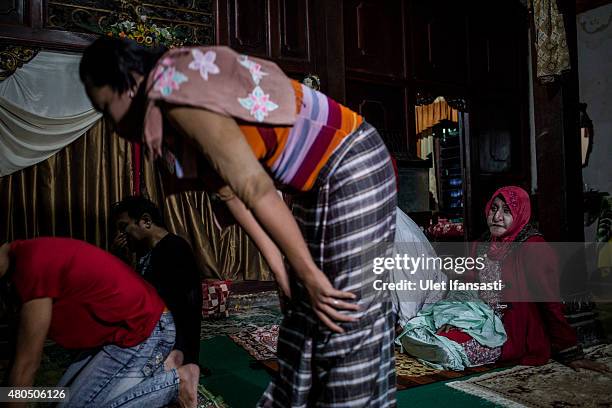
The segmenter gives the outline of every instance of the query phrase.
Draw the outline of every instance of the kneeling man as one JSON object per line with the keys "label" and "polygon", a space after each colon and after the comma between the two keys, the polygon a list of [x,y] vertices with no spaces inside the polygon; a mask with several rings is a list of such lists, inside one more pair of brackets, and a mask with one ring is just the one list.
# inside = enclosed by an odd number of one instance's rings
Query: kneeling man
{"label": "kneeling man", "polygon": [[195,407],[197,403],[197,385],[200,369],[194,364],[188,364],[178,369],[164,370],[164,362],[172,349],[175,341],[175,325],[171,314],[157,294],[156,290],[116,257],[88,243],[68,238],[39,238],[4,244],[0,248],[0,281],[13,287],[21,304],[16,352],[9,376],[9,387],[31,387],[40,364],[44,341],[48,337],[64,348],[88,350],[80,359],[69,367],[58,386],[70,387],[69,400],[59,406],[67,407],[162,407],[176,400],[181,406]]}

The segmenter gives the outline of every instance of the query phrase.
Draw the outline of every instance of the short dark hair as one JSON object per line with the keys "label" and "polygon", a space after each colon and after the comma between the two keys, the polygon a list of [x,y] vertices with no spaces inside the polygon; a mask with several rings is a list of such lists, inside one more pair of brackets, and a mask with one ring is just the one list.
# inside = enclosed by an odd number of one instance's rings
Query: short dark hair
{"label": "short dark hair", "polygon": [[79,73],[82,82],[90,81],[94,86],[101,86],[108,85],[114,90],[122,93],[134,86],[135,82],[132,73],[135,72],[146,77],[166,50],[165,47],[152,48],[140,46],[134,40],[121,39],[105,36],[99,38],[86,48],[81,59]]}
{"label": "short dark hair", "polygon": [[140,220],[145,213],[149,215],[153,223],[158,226],[166,228],[159,209],[154,202],[143,196],[138,195],[134,196],[129,196],[112,205],[112,216],[115,221],[121,213],[127,212],[129,217],[135,220]]}

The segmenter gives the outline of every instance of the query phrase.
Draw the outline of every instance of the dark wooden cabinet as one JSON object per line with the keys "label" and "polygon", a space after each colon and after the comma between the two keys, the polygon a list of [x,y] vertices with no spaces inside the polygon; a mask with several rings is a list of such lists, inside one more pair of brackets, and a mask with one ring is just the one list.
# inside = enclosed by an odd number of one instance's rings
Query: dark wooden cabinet
{"label": "dark wooden cabinet", "polygon": [[311,7],[312,1],[308,0],[277,0],[278,4],[278,30],[279,28],[278,42],[275,46],[279,59],[301,63],[309,64],[311,61],[311,38],[310,22],[312,18],[311,13]]}
{"label": "dark wooden cabinet", "polygon": [[440,213],[449,218],[464,217],[464,205],[465,201],[464,194],[465,190],[462,157],[463,144],[461,138],[463,137],[457,123],[445,120],[433,126],[430,130],[434,138],[434,149],[433,154],[435,157],[436,167],[437,197],[438,209]]}
{"label": "dark wooden cabinet", "polygon": [[[417,145],[414,111],[415,101],[424,96],[461,97],[467,105],[464,170],[467,193],[464,198],[466,219],[481,220],[483,200],[497,187],[508,184],[530,185],[530,137],[528,103],[527,12],[521,2],[514,0],[485,1],[413,0],[205,0],[197,14],[212,21],[205,24],[218,44],[228,45],[241,52],[273,60],[292,78],[300,80],[309,72],[320,76],[323,92],[360,113],[378,129],[391,151],[399,156],[414,153]],[[30,45],[45,44],[51,48],[78,49],[90,42],[92,37],[65,29],[49,29],[48,12],[59,3],[42,0],[9,0],[0,3],[0,39],[10,42],[17,38]],[[477,223],[468,224],[468,233],[479,232]],[[150,0],[158,5],[162,0]]]}
{"label": "dark wooden cabinet", "polygon": [[407,151],[406,136],[406,104],[405,91],[402,86],[378,83],[355,79],[348,79],[346,85],[346,105],[360,114],[378,130],[390,151],[396,153]]}
{"label": "dark wooden cabinet", "polygon": [[346,83],[346,105],[358,112],[370,123],[377,128],[390,151],[396,155],[408,152],[407,133],[407,92],[408,82],[405,77],[405,56],[406,48],[403,16],[406,1],[400,0],[378,1],[370,0],[343,0],[343,25]]}
{"label": "dark wooden cabinet", "polygon": [[269,9],[269,0],[229,0],[229,30],[229,45],[236,50],[247,54],[268,57],[270,56],[269,25],[268,13]]}
{"label": "dark wooden cabinet", "polygon": [[471,203],[466,210],[469,221],[468,238],[476,238],[487,228],[481,213],[486,201],[498,188],[507,185],[517,185],[531,191],[531,154],[529,121],[528,68],[528,28],[526,10],[520,3],[506,0],[490,4],[479,0],[474,3],[469,14],[469,106],[470,120],[469,145],[470,164],[466,169],[470,174],[470,193]]}
{"label": "dark wooden cabinet", "polygon": [[[477,4],[484,9],[470,14],[469,23],[470,64],[470,78],[475,92],[481,94],[496,92],[514,92],[521,86],[525,85],[524,79],[527,74],[527,17],[526,11],[519,2],[501,1],[494,4]],[[504,18],[487,18],[485,17],[503,14]]]}
{"label": "dark wooden cabinet", "polygon": [[378,75],[383,75],[393,77],[404,77],[404,56],[405,48],[404,44],[403,13],[404,2],[400,0],[377,1],[373,0],[347,0],[343,2],[344,12],[344,29],[346,70]]}
{"label": "dark wooden cabinet", "polygon": [[25,16],[26,9],[27,5],[25,0],[4,0],[0,2],[0,24],[13,24],[17,25],[24,24]]}
{"label": "dark wooden cabinet", "polygon": [[462,85],[467,83],[468,63],[468,43],[467,39],[468,27],[468,16],[466,3],[442,0],[443,1],[410,1],[408,9],[408,29],[410,41],[410,76],[416,80],[449,84],[458,84]]}
{"label": "dark wooden cabinet", "polygon": [[471,238],[475,238],[483,232],[486,226],[482,214],[482,210],[489,197],[499,188],[506,185],[518,185],[530,192],[531,186],[530,137],[528,122],[528,103],[526,97],[522,99],[517,96],[499,93],[473,98],[470,108],[470,144],[471,166],[465,170],[470,172],[472,200],[471,205],[468,209],[472,223],[469,230]]}
{"label": "dark wooden cabinet", "polygon": [[315,33],[315,27],[320,27],[320,22],[316,23],[314,0],[271,0],[270,24],[271,40],[271,58],[275,59],[285,70],[299,75],[301,80],[306,73],[313,73],[317,71],[316,58],[313,52],[313,46],[316,42]]}
{"label": "dark wooden cabinet", "polygon": [[[500,186],[512,184],[530,188],[530,138],[528,122],[528,98],[527,29],[526,10],[518,1],[502,0],[493,4],[484,1],[458,2],[447,0],[425,1],[374,1],[344,0],[344,38],[347,106],[359,112],[378,129],[390,150],[395,154],[402,155],[416,150],[413,103],[418,99],[440,96],[465,99],[467,114],[461,132],[463,140],[461,168],[455,168],[465,181],[459,216],[465,218],[467,236],[472,239],[484,231],[482,210],[490,194]],[[440,148],[438,161],[453,162]],[[440,189],[456,194],[459,189],[440,184]],[[458,202],[458,197],[449,196],[443,199],[450,204]]]}
{"label": "dark wooden cabinet", "polygon": [[[316,58],[313,52],[313,44],[317,39],[314,33],[315,8],[312,0],[218,0],[217,5],[217,38],[217,43],[224,44],[244,53],[274,60],[283,69],[293,76],[303,78],[304,74],[317,71]],[[318,24],[322,23],[320,18]]]}

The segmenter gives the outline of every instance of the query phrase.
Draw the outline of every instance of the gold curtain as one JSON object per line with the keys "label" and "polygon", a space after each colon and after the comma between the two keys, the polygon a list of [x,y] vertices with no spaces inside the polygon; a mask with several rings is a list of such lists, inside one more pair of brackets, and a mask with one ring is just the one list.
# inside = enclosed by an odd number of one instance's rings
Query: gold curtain
{"label": "gold curtain", "polygon": [[458,122],[458,111],[448,105],[446,101],[442,98],[438,98],[431,104],[415,106],[416,130],[417,134],[419,134],[425,130],[437,124],[442,120],[446,119],[454,122]]}
{"label": "gold curtain", "polygon": [[0,232],[0,241],[30,238],[40,236],[67,236],[84,240],[106,249],[110,241],[109,218],[111,204],[131,192],[131,155],[127,142],[111,135],[105,122],[101,121],[92,127],[84,136],[44,162],[0,178],[0,215],[2,219],[2,228]]}
{"label": "gold curtain", "polygon": [[163,203],[164,219],[169,230],[187,239],[197,251],[195,251],[198,262],[205,275],[219,278],[237,280],[273,280],[272,275],[266,262],[246,233],[236,224],[218,228],[214,221],[213,205],[208,194],[203,191],[183,191],[170,194],[164,191],[165,184],[159,172],[151,161],[145,156],[143,166],[144,189],[151,199],[157,203]]}
{"label": "gold curtain", "polygon": [[[66,236],[84,240],[108,250],[114,234],[110,219],[110,206],[133,192],[132,155],[129,143],[113,134],[106,122],[100,121],[82,137],[46,161],[0,179],[0,242],[44,236]],[[272,276],[266,263],[246,234],[236,224],[219,230],[215,225],[211,203],[207,194],[199,191],[189,191],[165,196],[160,175],[152,163],[145,159],[143,166],[144,186],[151,199],[162,208],[168,229],[188,240],[194,249],[203,277],[212,277],[236,280],[271,280]]]}

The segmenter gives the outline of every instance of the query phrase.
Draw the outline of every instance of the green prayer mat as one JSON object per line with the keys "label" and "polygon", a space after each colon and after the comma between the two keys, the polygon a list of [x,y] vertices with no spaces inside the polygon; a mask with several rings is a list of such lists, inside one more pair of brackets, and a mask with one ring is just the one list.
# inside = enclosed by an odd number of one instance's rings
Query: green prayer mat
{"label": "green prayer mat", "polygon": [[[210,376],[201,378],[200,382],[215,395],[221,396],[227,404],[233,408],[253,408],[263,393],[271,378],[269,374],[261,364],[255,360],[243,349],[226,336],[219,336],[202,341],[200,347],[200,364],[210,370]],[[480,398],[453,389],[445,385],[445,381],[417,387],[397,392],[398,407],[416,407],[423,408],[446,407],[494,407],[498,406]]]}
{"label": "green prayer mat", "polygon": [[[226,336],[217,336],[200,342],[200,365],[210,370],[210,375],[200,377],[200,383],[205,389],[200,388],[200,408],[253,408],[263,393],[271,378],[265,367],[255,360],[245,351]],[[398,407],[419,407],[423,408],[444,407],[494,407],[495,405],[477,397],[453,389],[444,385],[445,381],[425,385],[397,392]],[[45,349],[45,356],[36,381],[38,386],[53,386],[69,364],[71,355],[55,345],[47,345]]]}

